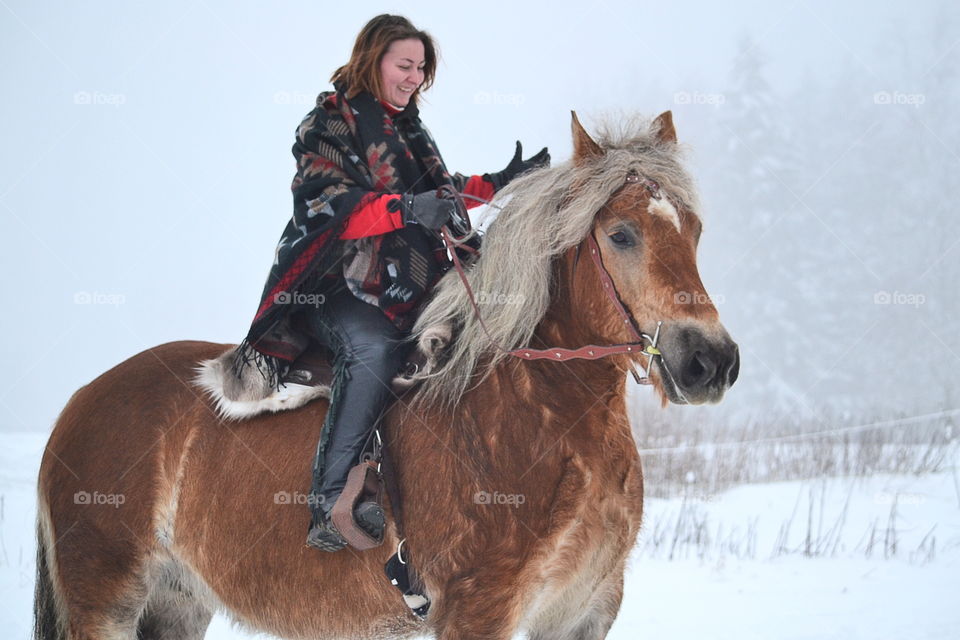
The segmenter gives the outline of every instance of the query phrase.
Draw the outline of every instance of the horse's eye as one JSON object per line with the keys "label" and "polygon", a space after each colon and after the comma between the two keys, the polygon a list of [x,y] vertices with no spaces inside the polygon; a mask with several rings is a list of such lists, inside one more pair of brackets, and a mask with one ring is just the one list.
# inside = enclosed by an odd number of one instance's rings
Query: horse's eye
{"label": "horse's eye", "polygon": [[610,240],[619,247],[630,247],[634,246],[633,238],[627,233],[621,230],[614,233],[609,236]]}

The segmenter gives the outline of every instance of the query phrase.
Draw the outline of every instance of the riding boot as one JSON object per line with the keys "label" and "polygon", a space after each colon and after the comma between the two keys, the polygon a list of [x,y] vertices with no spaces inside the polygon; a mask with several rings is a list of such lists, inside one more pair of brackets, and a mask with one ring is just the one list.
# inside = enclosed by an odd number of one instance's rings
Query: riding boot
{"label": "riding boot", "polygon": [[[312,546],[321,550],[333,552],[346,547],[347,543],[332,521],[331,515],[332,509],[326,511],[321,508],[314,511],[314,515],[307,538],[307,545]],[[385,527],[385,515],[381,506],[374,501],[365,501],[357,505],[354,510],[354,517],[357,523],[367,534],[376,539],[382,538]]]}
{"label": "riding boot", "polygon": [[[349,471],[359,462],[369,435],[375,425],[384,406],[390,400],[390,392],[377,377],[373,370],[383,369],[383,365],[369,358],[347,365],[346,379],[339,385],[337,405],[323,457],[323,469],[319,482],[315,482],[312,496],[322,510],[324,529],[328,530],[334,526],[329,521],[329,515],[344,488]],[[358,524],[374,538],[381,537],[385,520],[382,508],[375,503],[361,503],[355,510],[355,517]],[[389,377],[380,372],[388,381],[400,366],[388,358],[382,361],[389,367]],[[331,539],[330,546],[337,546],[339,534],[325,536]]]}
{"label": "riding boot", "polygon": [[[310,323],[319,339],[334,352],[334,381],[331,391],[331,401],[315,459],[311,503],[315,512],[307,544],[328,550],[336,550],[342,538],[328,518],[335,503],[342,493],[349,470],[360,462],[364,447],[383,410],[393,398],[391,382],[405,360],[410,347],[402,340],[403,336],[381,311],[346,292],[327,302],[321,312],[310,318]],[[382,508],[374,503],[362,503],[354,510],[357,523],[374,538],[382,536],[384,521]]]}
{"label": "riding boot", "polygon": [[313,510],[313,516],[306,540],[306,544],[321,550],[331,552],[337,551],[347,546],[347,542],[336,528],[331,519],[331,510],[325,510],[322,506]]}

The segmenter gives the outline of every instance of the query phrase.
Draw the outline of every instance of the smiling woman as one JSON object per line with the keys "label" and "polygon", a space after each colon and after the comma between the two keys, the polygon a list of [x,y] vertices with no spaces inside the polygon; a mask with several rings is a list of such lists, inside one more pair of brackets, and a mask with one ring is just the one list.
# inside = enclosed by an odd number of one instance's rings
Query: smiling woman
{"label": "smiling woman", "polygon": [[358,35],[349,62],[336,70],[330,79],[335,85],[341,83],[347,87],[346,95],[348,99],[366,91],[400,108],[405,107],[411,99],[416,106],[419,94],[430,88],[434,81],[438,57],[437,47],[432,38],[427,32],[416,29],[406,18],[384,14],[371,19]]}
{"label": "smiling woman", "polygon": [[380,65],[381,79],[381,90],[385,100],[398,108],[404,107],[423,82],[425,75],[425,55],[423,42],[416,39],[395,40],[390,46],[383,58]]}

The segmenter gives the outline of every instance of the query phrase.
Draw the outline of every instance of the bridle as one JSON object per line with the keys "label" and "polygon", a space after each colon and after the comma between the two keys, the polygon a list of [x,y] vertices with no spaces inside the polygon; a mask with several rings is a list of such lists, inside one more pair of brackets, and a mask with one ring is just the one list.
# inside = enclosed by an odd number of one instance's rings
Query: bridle
{"label": "bridle", "polygon": [[[630,372],[639,384],[652,384],[649,376],[655,356],[660,356],[663,365],[662,354],[657,347],[662,321],[658,321],[656,331],[652,337],[640,331],[635,320],[620,298],[612,278],[604,265],[593,230],[586,239],[587,247],[604,289],[634,341],[610,345],[587,345],[574,349],[550,347],[544,349],[522,348],[509,350],[496,343],[484,322],[473,291],[456,250],[460,248],[475,252],[473,248],[454,238],[449,228],[445,226],[441,229],[440,234],[455,269],[465,288],[479,324],[497,349],[507,355],[527,360],[547,360],[559,362],[575,359],[594,360],[614,355],[641,353],[649,358],[642,379],[632,366]],[[654,199],[660,200],[659,184],[632,171],[626,178],[626,183],[642,183]],[[458,202],[459,218],[468,220],[461,194],[450,189],[444,195],[452,195]]]}

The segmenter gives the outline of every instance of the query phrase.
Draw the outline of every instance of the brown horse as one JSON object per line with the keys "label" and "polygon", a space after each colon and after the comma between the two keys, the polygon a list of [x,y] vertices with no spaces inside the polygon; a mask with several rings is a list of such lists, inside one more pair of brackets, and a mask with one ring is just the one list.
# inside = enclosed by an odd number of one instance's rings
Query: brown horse
{"label": "brown horse", "polygon": [[201,638],[214,612],[222,611],[243,626],[289,638],[396,638],[428,633],[444,639],[505,639],[523,630],[532,638],[603,639],[620,608],[625,562],[640,530],[643,493],[642,470],[625,408],[625,378],[632,365],[646,366],[646,356],[629,354],[595,360],[529,361],[505,356],[502,350],[529,345],[573,348],[627,342],[632,336],[599,278],[600,268],[586,257],[593,236],[618,293],[642,332],[663,324],[651,376],[665,403],[717,402],[736,378],[740,359],[702,285],[695,261],[701,227],[693,185],[680,162],[671,115],[667,111],[652,122],[594,141],[573,117],[574,155],[570,162],[521,176],[504,193],[506,203],[486,235],[483,254],[468,270],[487,327],[482,329],[455,273],[445,276],[417,323],[417,335],[446,324],[455,330],[440,371],[395,403],[381,426],[395,461],[404,508],[405,553],[434,603],[425,622],[414,617],[382,573],[398,542],[391,515],[383,546],[367,551],[319,552],[304,545],[309,513],[304,501],[314,449],[328,402],[319,399],[298,409],[233,422],[222,420],[193,382],[197,362],[220,355],[229,345],[182,341],[151,348],[116,366],[76,392],[59,417],[43,458],[39,479],[36,632],[37,638]]}

